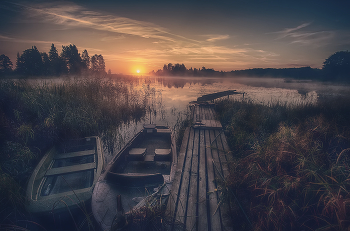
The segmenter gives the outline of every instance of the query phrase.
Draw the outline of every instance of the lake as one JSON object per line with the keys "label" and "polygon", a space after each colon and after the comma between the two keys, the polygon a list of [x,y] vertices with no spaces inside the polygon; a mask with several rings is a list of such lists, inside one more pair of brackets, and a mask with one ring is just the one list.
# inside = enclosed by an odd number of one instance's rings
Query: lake
{"label": "lake", "polygon": [[321,98],[341,96],[350,96],[350,85],[339,84],[335,84],[313,81],[286,80],[281,78],[246,78],[242,77],[238,78],[218,78],[196,77],[137,77],[132,80],[128,79],[117,80],[120,81],[128,81],[129,86],[135,89],[147,89],[149,93],[149,102],[150,106],[146,115],[141,121],[123,124],[116,133],[114,153],[105,156],[107,163],[113,155],[124,146],[126,142],[142,129],[143,124],[153,122],[151,123],[170,125],[175,131],[179,122],[186,118],[188,112],[188,106],[191,101],[196,101],[198,97],[207,94],[229,90],[237,90],[237,92],[244,92],[244,98],[242,94],[229,96],[230,99],[239,100],[245,100],[260,104],[269,105],[278,103],[293,106],[303,104],[311,104],[315,103]]}

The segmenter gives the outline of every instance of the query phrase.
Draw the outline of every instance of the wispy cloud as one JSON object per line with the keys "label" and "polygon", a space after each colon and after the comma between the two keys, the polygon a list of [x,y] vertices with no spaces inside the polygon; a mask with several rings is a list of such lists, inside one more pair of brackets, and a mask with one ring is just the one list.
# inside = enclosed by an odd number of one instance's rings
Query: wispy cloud
{"label": "wispy cloud", "polygon": [[18,43],[26,43],[34,45],[37,44],[47,44],[51,45],[53,43],[60,46],[63,45],[68,45],[69,43],[70,42],[64,43],[56,41],[48,41],[40,40],[22,39],[14,37],[5,36],[0,34],[0,41],[8,41]]}
{"label": "wispy cloud", "polygon": [[230,36],[228,35],[204,35],[204,36],[209,38],[205,40],[209,42],[214,42],[218,40],[225,40],[230,38]]}
{"label": "wispy cloud", "polygon": [[116,40],[123,39],[126,37],[122,35],[118,36],[108,36],[101,38],[101,41],[105,42],[108,41],[112,41]]}
{"label": "wispy cloud", "polygon": [[[96,11],[92,11],[78,5],[71,3],[66,3],[57,5],[49,4],[44,4],[32,6],[20,5],[22,7],[26,9],[29,15],[33,18],[37,17],[42,20],[51,22],[55,24],[62,25],[68,27],[84,27],[102,31],[117,33],[116,38],[120,37],[120,34],[138,36],[144,38],[149,38],[175,42],[180,39],[186,41],[199,42],[179,35],[170,33],[167,29],[152,23],[113,15],[104,14]],[[111,37],[107,38],[111,40]]]}
{"label": "wispy cloud", "polygon": [[278,38],[280,39],[283,38],[288,37],[292,35],[297,31],[310,25],[312,24],[310,23],[304,23],[296,27],[292,28],[286,28],[280,31],[276,32],[271,32],[274,33],[279,34]]}
{"label": "wispy cloud", "polygon": [[270,34],[276,34],[278,35],[276,39],[288,39],[292,44],[311,45],[315,47],[323,46],[329,44],[330,40],[333,38],[335,33],[332,31],[308,31],[302,30],[311,25],[311,23],[305,23],[293,28],[286,28],[280,31],[269,33]]}
{"label": "wispy cloud", "polygon": [[[208,63],[228,65],[234,64],[239,65],[255,62],[260,63],[275,62],[277,58],[278,54],[261,49],[253,49],[251,45],[247,44],[240,46],[230,44],[226,46],[218,46],[214,42],[231,39],[230,35],[222,34],[216,34],[202,35],[202,40],[195,40],[185,36],[173,33],[167,28],[149,22],[136,20],[111,14],[106,14],[99,12],[90,10],[78,5],[72,3],[50,2],[50,3],[30,5],[13,4],[26,12],[26,17],[22,17],[30,20],[34,23],[43,22],[58,25],[62,29],[86,28],[93,32],[100,31],[102,35],[99,39],[104,42],[120,39],[120,41],[126,40],[131,36],[138,38],[134,41],[149,41],[148,45],[141,44],[136,50],[130,46],[117,52],[107,50],[103,50],[103,46],[96,46],[95,48],[79,48],[79,50],[86,49],[90,52],[102,53],[107,61],[123,61],[138,62],[148,64],[153,63],[176,62],[179,60],[184,63]],[[288,28],[282,31],[278,32],[280,39],[293,36],[292,33],[296,33],[300,30],[308,26],[310,24],[304,24],[294,28]],[[51,44],[52,42],[21,39],[13,38],[0,35],[0,40],[10,40],[15,42],[38,43],[44,43]],[[70,43],[63,44],[58,42],[54,42],[55,45],[66,45]],[[94,47],[95,44],[89,46]]]}

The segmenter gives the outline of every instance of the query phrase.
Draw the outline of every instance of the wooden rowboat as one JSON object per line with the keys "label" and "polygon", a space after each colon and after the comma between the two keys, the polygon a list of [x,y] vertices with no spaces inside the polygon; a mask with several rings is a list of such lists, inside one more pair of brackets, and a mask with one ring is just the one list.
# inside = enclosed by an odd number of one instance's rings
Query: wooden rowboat
{"label": "wooden rowboat", "polygon": [[176,151],[175,144],[171,130],[166,126],[157,126],[153,124],[144,125],[144,129],[134,136],[131,140],[112,160],[107,166],[105,172],[101,174],[93,192],[91,205],[94,217],[102,230],[110,230],[113,222],[117,214],[127,214],[151,201],[153,198],[162,197],[164,203],[169,194],[174,174],[176,161]]}
{"label": "wooden rowboat", "polygon": [[103,168],[103,154],[99,137],[93,136],[77,140],[73,140],[52,149],[46,153],[34,170],[28,183],[26,194],[26,208],[29,212],[46,214],[52,212],[61,212],[68,209],[76,208],[83,203],[87,202],[91,199],[92,191]]}

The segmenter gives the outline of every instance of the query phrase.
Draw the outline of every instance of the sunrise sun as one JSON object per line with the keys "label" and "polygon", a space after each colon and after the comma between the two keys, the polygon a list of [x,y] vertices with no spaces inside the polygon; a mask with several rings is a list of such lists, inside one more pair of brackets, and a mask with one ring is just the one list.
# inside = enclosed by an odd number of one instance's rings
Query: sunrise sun
{"label": "sunrise sun", "polygon": [[135,71],[138,73],[140,73],[140,70]]}

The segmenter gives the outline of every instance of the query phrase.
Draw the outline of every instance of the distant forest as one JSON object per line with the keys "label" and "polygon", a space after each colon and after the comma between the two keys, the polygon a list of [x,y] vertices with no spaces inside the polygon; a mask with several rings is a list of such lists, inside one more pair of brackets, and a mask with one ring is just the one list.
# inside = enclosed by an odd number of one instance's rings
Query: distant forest
{"label": "distant forest", "polygon": [[14,69],[13,64],[9,57],[3,54],[0,55],[0,76],[50,76],[73,75],[91,74],[100,75],[106,74],[105,69],[105,62],[103,56],[95,54],[91,59],[86,49],[80,54],[76,46],[71,44],[66,46],[62,46],[62,50],[60,55],[54,44],[52,44],[48,54],[45,52],[39,52],[36,46],[35,46],[22,52],[23,54],[17,53],[16,65]]}
{"label": "distant forest", "polygon": [[280,77],[300,79],[331,81],[350,81],[350,51],[339,51],[330,56],[324,61],[322,69],[308,67],[292,68],[257,68],[242,70],[236,70],[227,72],[210,69],[204,67],[200,68],[193,68],[187,69],[184,64],[178,64],[173,65],[172,63],[164,64],[163,68],[155,72],[154,70],[148,74],[159,76],[196,76],[219,77],[234,77],[238,76],[261,77]]}
{"label": "distant forest", "polygon": [[[106,75],[104,56],[96,54],[90,58],[87,50],[83,50],[81,56],[76,46],[71,44],[66,46],[62,46],[62,50],[59,55],[56,47],[52,43],[49,53],[39,52],[35,46],[22,52],[22,54],[17,53],[17,58],[15,67],[10,59],[4,54],[0,54],[0,76],[49,76],[72,75]],[[350,51],[338,51],[325,60],[321,69],[308,67],[292,68],[257,68],[242,70],[236,70],[225,72],[203,67],[201,68],[193,68],[187,69],[184,64],[164,64],[163,68],[149,73],[150,75],[163,76],[192,76],[223,77],[249,76],[254,77],[279,77],[299,79],[319,80],[328,81],[350,81]],[[108,74],[112,73],[109,69]]]}

